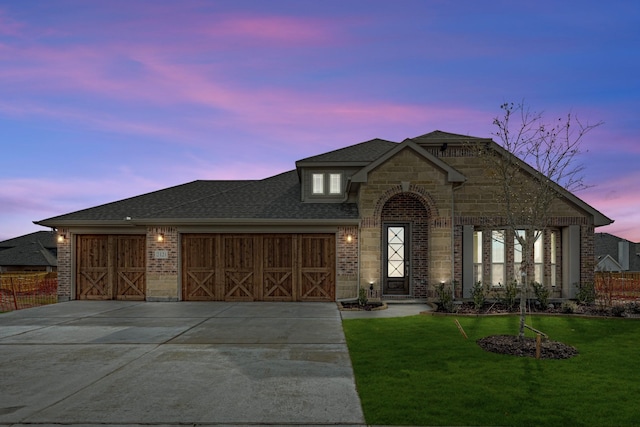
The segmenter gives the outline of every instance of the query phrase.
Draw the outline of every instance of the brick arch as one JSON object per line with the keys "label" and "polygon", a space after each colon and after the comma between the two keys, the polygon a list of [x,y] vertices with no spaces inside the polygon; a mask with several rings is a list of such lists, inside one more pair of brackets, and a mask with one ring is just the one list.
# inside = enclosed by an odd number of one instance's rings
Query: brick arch
{"label": "brick arch", "polygon": [[428,192],[421,187],[414,185],[410,185],[407,191],[404,191],[401,185],[398,185],[391,188],[381,195],[376,204],[373,214],[373,218],[380,221],[383,209],[386,203],[392,198],[401,194],[407,194],[411,195],[421,202],[427,211],[430,217],[439,217],[438,209],[434,201]]}

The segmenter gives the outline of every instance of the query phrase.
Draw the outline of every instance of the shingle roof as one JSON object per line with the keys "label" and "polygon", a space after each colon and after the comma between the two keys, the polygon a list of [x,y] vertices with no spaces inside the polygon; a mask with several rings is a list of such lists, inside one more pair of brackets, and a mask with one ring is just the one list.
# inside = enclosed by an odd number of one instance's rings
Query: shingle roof
{"label": "shingle roof", "polygon": [[[21,243],[20,245],[6,249],[0,251],[0,266],[57,266],[57,261],[56,256],[47,249],[38,241],[32,241],[27,243]],[[49,232],[44,233],[53,234]]]}
{"label": "shingle roof", "polygon": [[56,235],[50,231],[39,231],[36,232],[13,238],[2,241],[0,241],[0,250],[5,249],[11,248],[27,244],[32,244],[38,242],[44,247],[53,249],[57,248]]}
{"label": "shingle roof", "polygon": [[380,139],[374,139],[369,141],[364,142],[311,157],[300,160],[295,164],[318,162],[322,163],[329,162],[358,162],[367,163],[375,160],[390,150],[397,146],[397,143]]}
{"label": "shingle roof", "polygon": [[66,214],[46,219],[36,223],[46,225],[61,220],[70,221],[68,220],[91,221],[109,220],[113,221],[122,220],[128,217],[133,218],[141,218],[163,209],[191,202],[246,185],[254,181],[207,181],[199,180],[133,197]]}
{"label": "shingle roof", "polygon": [[176,206],[157,211],[145,216],[145,218],[188,218],[199,219],[203,218],[246,219],[351,219],[358,218],[358,212],[355,203],[332,204],[328,203],[301,203],[300,185],[296,171],[290,171],[263,180],[250,182],[243,186],[230,191],[222,192]]}
{"label": "shingle roof", "polygon": [[290,171],[263,180],[247,181],[196,181],[179,186],[51,218],[37,222],[42,225],[53,226],[71,221],[123,221],[127,216],[136,221],[168,219],[166,220],[267,219],[301,219],[338,220],[359,218],[356,203],[305,203],[301,201],[300,184],[296,171]]}

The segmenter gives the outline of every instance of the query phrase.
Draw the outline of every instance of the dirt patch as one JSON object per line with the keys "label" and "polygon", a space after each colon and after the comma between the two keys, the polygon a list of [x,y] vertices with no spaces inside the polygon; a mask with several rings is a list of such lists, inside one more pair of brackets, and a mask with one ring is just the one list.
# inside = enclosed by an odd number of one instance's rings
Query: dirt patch
{"label": "dirt patch", "polygon": [[[524,337],[521,341],[517,336],[505,335],[495,335],[482,338],[476,341],[478,345],[486,351],[502,354],[524,357],[536,357],[536,339],[528,337]],[[567,359],[578,355],[578,350],[574,347],[560,342],[548,340],[542,340],[541,347],[541,359]]]}

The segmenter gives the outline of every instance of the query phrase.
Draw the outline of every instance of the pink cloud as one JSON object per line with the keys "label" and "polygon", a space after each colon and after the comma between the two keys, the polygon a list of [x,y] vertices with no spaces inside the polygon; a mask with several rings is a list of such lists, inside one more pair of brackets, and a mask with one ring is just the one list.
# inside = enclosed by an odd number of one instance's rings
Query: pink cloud
{"label": "pink cloud", "polygon": [[287,45],[312,45],[325,44],[336,41],[337,28],[331,22],[318,19],[305,18],[305,19],[280,16],[232,15],[225,17],[221,20],[207,25],[199,30],[204,33],[217,39],[222,38],[233,37],[235,43],[239,40],[251,41],[260,45],[276,43],[280,46]]}

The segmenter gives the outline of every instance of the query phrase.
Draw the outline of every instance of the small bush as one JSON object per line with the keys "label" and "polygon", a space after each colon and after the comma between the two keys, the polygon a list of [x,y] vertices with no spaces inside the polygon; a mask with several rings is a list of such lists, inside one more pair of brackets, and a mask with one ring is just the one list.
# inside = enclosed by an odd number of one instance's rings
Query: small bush
{"label": "small bush", "polygon": [[435,286],[435,291],[438,298],[438,309],[442,311],[450,313],[454,312],[453,296],[452,292],[452,288],[450,285],[446,285],[444,282]]}
{"label": "small bush", "polygon": [[358,302],[360,306],[364,306],[367,304],[368,300],[367,295],[367,291],[365,288],[361,287],[360,286],[358,298]]}
{"label": "small bush", "polygon": [[571,301],[565,301],[564,303],[563,301],[561,308],[563,313],[570,314],[571,314],[575,313],[577,309],[577,305],[575,302]]}
{"label": "small bush", "polygon": [[578,286],[577,299],[580,304],[587,305],[591,305],[595,303],[596,299],[596,292],[595,283],[590,282],[588,283],[583,283]]}
{"label": "small bush", "polygon": [[478,310],[482,309],[486,301],[486,293],[485,288],[481,281],[477,281],[474,285],[471,290],[474,306],[475,309]]}
{"label": "small bush", "polygon": [[546,309],[549,304],[549,298],[550,292],[549,288],[542,284],[534,281],[531,285],[533,289],[535,297],[540,304],[542,309]]}
{"label": "small bush", "polygon": [[505,306],[508,311],[513,311],[517,305],[518,299],[518,288],[516,280],[509,282],[502,287],[494,289],[494,296],[497,301]]}

